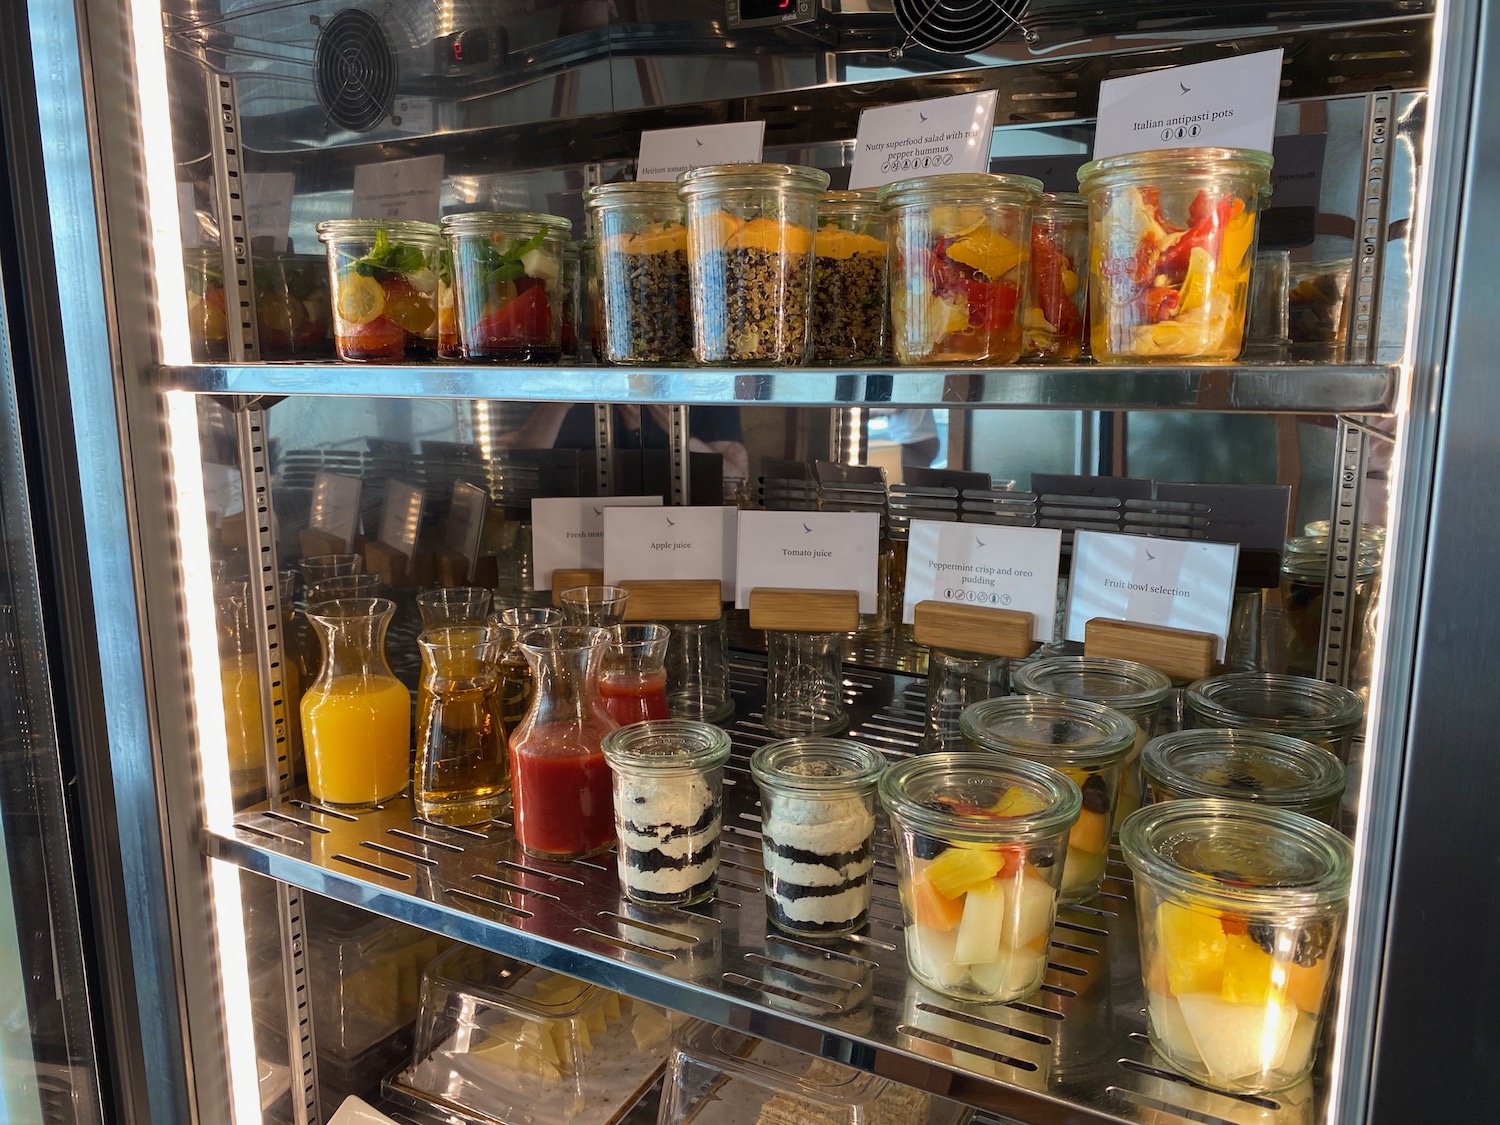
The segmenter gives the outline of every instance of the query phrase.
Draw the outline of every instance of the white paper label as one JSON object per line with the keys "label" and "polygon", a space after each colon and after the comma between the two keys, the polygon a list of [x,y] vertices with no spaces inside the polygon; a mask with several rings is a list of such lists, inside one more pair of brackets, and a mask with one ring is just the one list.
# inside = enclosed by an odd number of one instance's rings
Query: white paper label
{"label": "white paper label", "polygon": [[551,589],[553,571],[559,569],[602,569],[604,565],[604,512],[611,507],[660,507],[660,496],[619,496],[584,498],[541,498],[532,500],[533,572],[535,589]]}
{"label": "white paper label", "polygon": [[749,121],[703,126],[644,131],[641,137],[636,176],[637,181],[672,182],[682,173],[704,165],[759,162],[762,158],[765,122]]}
{"label": "white paper label", "polygon": [[1087,620],[1101,618],[1208,633],[1218,637],[1217,659],[1224,660],[1239,549],[1238,545],[1083,531],[1075,532],[1065,635],[1068,640],[1084,641]]}
{"label": "white paper label", "polygon": [[295,182],[294,173],[276,173],[246,174],[245,179],[245,218],[252,239],[259,237],[270,237],[275,251],[286,251],[289,246],[289,231]]}
{"label": "white paper label", "polygon": [[876,612],[879,539],[879,517],[873,513],[828,513],[741,511],[738,519],[736,607],[748,608],[750,591],[755,588],[855,590],[859,593],[859,613]]}
{"label": "white paper label", "polygon": [[732,591],[738,508],[717,506],[689,507],[672,506],[648,513],[606,509],[604,517],[604,569],[606,582],[615,583],[625,580],[683,580],[712,579],[722,582],[724,591]]}
{"label": "white paper label", "polygon": [[859,120],[850,180],[851,189],[870,188],[913,177],[939,173],[984,172],[988,170],[997,93],[992,90],[863,110]]}
{"label": "white paper label", "polygon": [[361,479],[319,470],[315,475],[313,492],[310,507],[310,527],[341,540],[346,551],[350,549],[357,531],[360,512]]}
{"label": "white paper label", "polygon": [[1271,152],[1284,52],[1276,50],[1139,74],[1100,83],[1094,158],[1148,150],[1208,146],[1232,147]]}
{"label": "white paper label", "polygon": [[911,625],[916,603],[927,600],[1033,613],[1033,639],[1044,642],[1052,640],[1062,531],[1050,528],[1012,528],[975,524],[915,520],[911,522],[902,621]]}
{"label": "white paper label", "polygon": [[367,219],[392,219],[435,223],[438,219],[445,158],[441,155],[428,156],[356,166],[354,180],[353,217]]}
{"label": "white paper label", "polygon": [[488,497],[484,490],[468,482],[455,482],[444,540],[445,546],[456,552],[468,562],[469,574],[473,574],[478,557],[488,503]]}
{"label": "white paper label", "polygon": [[414,554],[420,531],[425,497],[421,488],[398,481],[388,481],[380,525],[379,542],[400,551],[409,561]]}

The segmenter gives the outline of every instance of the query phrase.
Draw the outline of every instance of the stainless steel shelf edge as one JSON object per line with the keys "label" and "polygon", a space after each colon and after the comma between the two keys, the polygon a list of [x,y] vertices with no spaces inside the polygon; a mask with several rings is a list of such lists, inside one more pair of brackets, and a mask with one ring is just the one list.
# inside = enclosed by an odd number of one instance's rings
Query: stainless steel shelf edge
{"label": "stainless steel shelf edge", "polygon": [[158,368],[161,389],[246,396],[333,395],[371,397],[471,398],[516,401],[590,401],[704,405],[1004,407],[1046,409],[1150,410],[1315,414],[1387,414],[1396,402],[1399,368],[1385,365],[1246,364],[1206,366],[1085,366],[931,369],[880,367],[843,369],[690,368],[656,369],[577,367],[400,366],[337,364],[184,365]]}

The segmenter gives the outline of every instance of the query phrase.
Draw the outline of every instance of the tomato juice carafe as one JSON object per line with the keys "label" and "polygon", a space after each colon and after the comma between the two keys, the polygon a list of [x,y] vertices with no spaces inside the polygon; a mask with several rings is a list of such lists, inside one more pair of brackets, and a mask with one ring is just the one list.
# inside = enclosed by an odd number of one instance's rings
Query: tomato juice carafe
{"label": "tomato juice carafe", "polygon": [[552,859],[580,858],[606,851],[614,841],[611,773],[602,753],[602,737],[618,725],[605,709],[598,690],[598,669],[611,633],[598,627],[556,626],[529,630],[517,642],[533,673],[535,689],[531,707],[511,736],[514,826],[518,843],[529,854]]}
{"label": "tomato juice carafe", "polygon": [[422,678],[419,693],[416,763],[413,778],[413,800],[418,815],[438,823],[463,825],[483,823],[504,809],[510,787],[506,745],[501,719],[495,649],[503,642],[499,628],[486,626],[450,626],[427,630],[417,638],[422,655]]}
{"label": "tomato juice carafe", "polygon": [[667,694],[665,660],[671,633],[664,624],[621,624],[613,627],[601,666],[599,689],[606,710],[621,725],[648,720],[671,718]]}
{"label": "tomato juice carafe", "polygon": [[411,694],[394,675],[385,657],[384,642],[395,604],[381,597],[331,600],[308,610],[306,617],[319,636],[323,655],[322,667],[301,701],[300,712],[309,788],[314,799],[331,806],[368,807],[400,794],[407,786],[411,741]]}

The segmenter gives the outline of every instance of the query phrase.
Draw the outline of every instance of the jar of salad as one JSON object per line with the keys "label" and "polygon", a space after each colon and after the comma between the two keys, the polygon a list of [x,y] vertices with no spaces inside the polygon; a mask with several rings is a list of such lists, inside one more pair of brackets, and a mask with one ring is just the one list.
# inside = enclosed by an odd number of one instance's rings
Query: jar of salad
{"label": "jar of salad", "polygon": [[458,333],[455,296],[453,282],[452,251],[446,244],[440,250],[438,274],[439,279],[437,304],[438,324],[438,354],[441,359],[462,359],[463,355]]}
{"label": "jar of salad", "polygon": [[1022,176],[965,173],[937,175],[902,181],[880,188],[879,199],[890,215],[892,248],[890,293],[893,349],[897,364],[1014,364],[1021,352],[1021,299],[1027,276],[1033,208],[1041,193],[1041,182]]}
{"label": "jar of salad", "polygon": [[818,226],[814,241],[813,328],[814,361],[836,363],[880,363],[888,357],[887,254],[887,220],[874,193],[853,191],[826,192],[818,205]]}
{"label": "jar of salad", "polygon": [[614,364],[671,364],[691,361],[693,344],[688,262],[688,236],[685,207],[673,183],[625,182],[600,185],[585,192],[584,200],[597,232],[595,270],[598,286],[597,326],[604,361]]}
{"label": "jar of salad", "polygon": [[192,358],[197,361],[226,358],[228,354],[228,329],[222,255],[218,247],[191,247],[184,250],[184,272]]}
{"label": "jar of salad", "polygon": [[705,165],[677,178],[678,193],[687,204],[689,260],[696,358],[704,364],[794,365],[806,363],[811,354],[813,247],[818,198],[828,185],[828,174],[818,169],[786,164]]}
{"label": "jar of salad", "polygon": [[341,360],[357,362],[392,362],[433,359],[437,353],[437,291],[441,238],[434,224],[391,220],[346,219],[320,222],[317,232],[327,251],[336,349]]}
{"label": "jar of salad", "polygon": [[1030,243],[1030,268],[1023,328],[1022,358],[1051,362],[1069,362],[1077,359],[1083,352],[1087,288],[1088,210],[1083,196],[1075,193],[1043,193],[1033,212]]}
{"label": "jar of salad", "polygon": [[1242,349],[1258,210],[1269,195],[1270,153],[1230,148],[1195,148],[1122,154],[1085,164],[1078,177],[1089,208],[1090,271],[1089,292],[1092,355],[1099,362],[1132,362],[1162,358],[1225,361],[1236,359]]}
{"label": "jar of salad", "polygon": [[526,212],[474,212],[445,217],[441,226],[452,252],[459,340],[466,360],[499,363],[554,363],[562,354],[564,250],[572,221],[559,216]]}

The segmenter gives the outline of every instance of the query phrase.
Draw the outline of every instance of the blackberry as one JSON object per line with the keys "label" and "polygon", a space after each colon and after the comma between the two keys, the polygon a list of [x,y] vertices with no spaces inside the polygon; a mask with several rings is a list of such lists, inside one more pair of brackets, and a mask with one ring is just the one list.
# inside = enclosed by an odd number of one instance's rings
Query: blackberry
{"label": "blackberry", "polygon": [[929,860],[934,859],[947,849],[947,844],[940,839],[920,834],[914,833],[912,837],[912,853],[915,858]]}
{"label": "blackberry", "polygon": [[1036,845],[1031,848],[1027,856],[1027,862],[1032,866],[1040,868],[1047,868],[1053,866],[1056,861],[1056,848],[1051,845]]}
{"label": "blackberry", "polygon": [[1103,814],[1108,812],[1109,806],[1109,795],[1108,786],[1102,774],[1093,774],[1087,778],[1081,788],[1082,794],[1082,807],[1086,810],[1094,813]]}
{"label": "blackberry", "polygon": [[946,816],[954,816],[954,809],[949,803],[939,799],[931,798],[920,802],[920,807],[940,814]]}
{"label": "blackberry", "polygon": [[1269,955],[1274,955],[1277,942],[1277,930],[1274,925],[1262,922],[1248,922],[1246,931],[1247,936],[1259,946],[1261,950]]}
{"label": "blackberry", "polygon": [[[1310,968],[1326,957],[1330,950],[1334,927],[1326,920],[1320,920],[1304,926],[1298,930],[1292,948],[1292,959],[1299,967]],[[1262,922],[1250,922],[1247,926],[1247,934],[1266,954],[1278,956],[1277,926]]]}
{"label": "blackberry", "polygon": [[1261,787],[1259,780],[1248,774],[1240,772],[1236,772],[1229,775],[1227,781],[1229,786],[1240,789],[1258,791]]}

